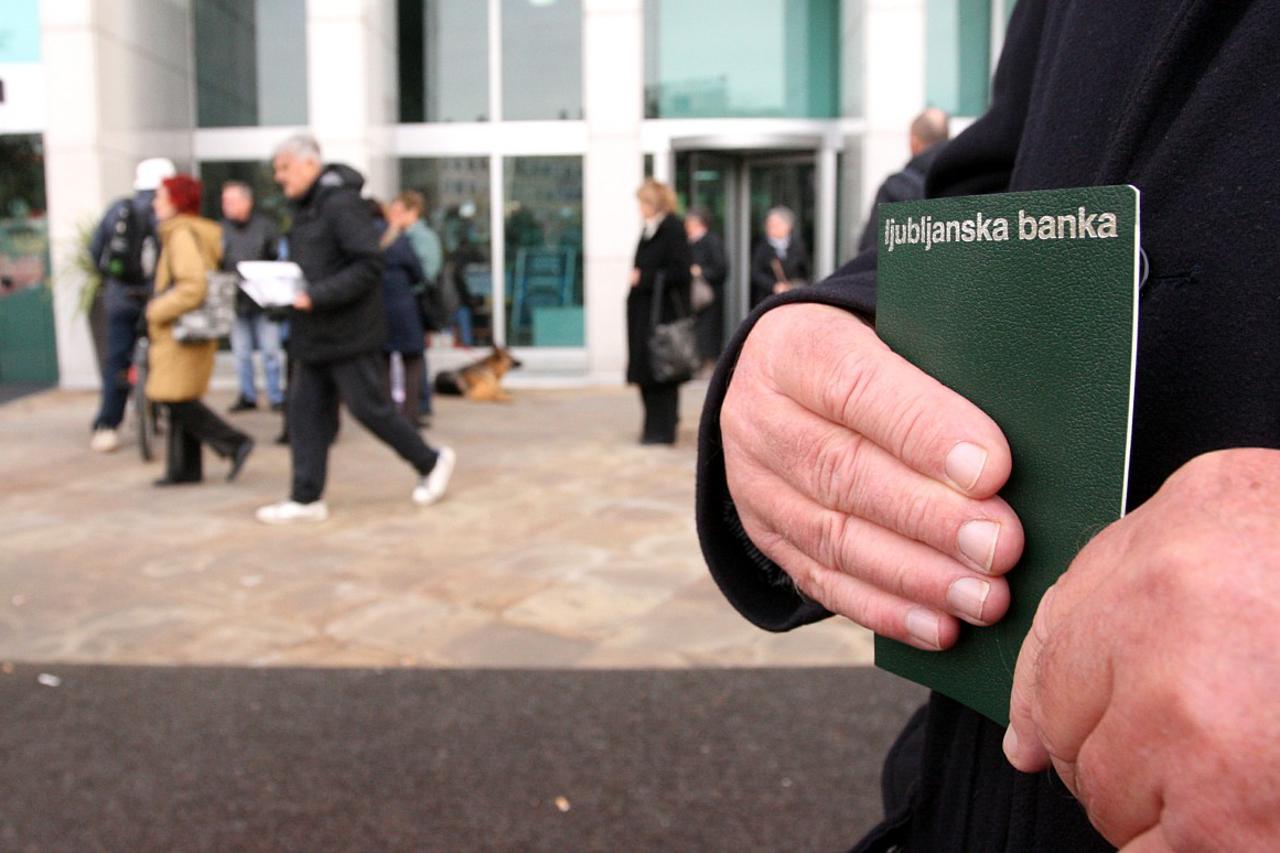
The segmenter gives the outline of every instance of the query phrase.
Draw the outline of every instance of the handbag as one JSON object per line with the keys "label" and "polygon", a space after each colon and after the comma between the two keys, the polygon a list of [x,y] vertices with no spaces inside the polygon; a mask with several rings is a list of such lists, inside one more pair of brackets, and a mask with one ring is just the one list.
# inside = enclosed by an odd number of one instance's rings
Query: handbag
{"label": "handbag", "polygon": [[656,277],[648,349],[651,374],[656,383],[676,383],[686,381],[692,377],[701,364],[697,346],[696,323],[694,316],[688,316],[666,323],[661,323],[661,310],[665,294],[663,273],[658,273]]}
{"label": "handbag", "polygon": [[171,333],[175,341],[182,343],[199,343],[220,339],[229,335],[234,324],[236,295],[240,278],[235,272],[209,271],[206,275],[206,293],[201,305],[180,315],[173,323]]}
{"label": "handbag", "polygon": [[709,307],[715,300],[715,292],[702,274],[694,277],[692,281],[691,302],[694,313],[698,313]]}

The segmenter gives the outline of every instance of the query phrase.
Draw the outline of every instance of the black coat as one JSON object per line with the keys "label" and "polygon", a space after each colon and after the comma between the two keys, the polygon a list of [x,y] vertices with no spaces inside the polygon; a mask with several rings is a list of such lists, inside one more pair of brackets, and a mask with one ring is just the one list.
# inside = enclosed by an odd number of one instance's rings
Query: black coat
{"label": "black coat", "polygon": [[696,242],[689,243],[691,265],[701,266],[703,276],[715,294],[717,303],[723,299],[724,286],[729,275],[729,266],[722,240],[715,233],[708,232]]}
{"label": "black coat", "polygon": [[751,276],[751,303],[753,308],[773,294],[773,288],[779,281],[774,265],[775,260],[780,263],[786,280],[798,284],[811,282],[811,267],[807,249],[794,232],[785,258],[780,258],[774,247],[765,239],[757,245],[752,257]]}
{"label": "black coat", "polygon": [[633,264],[641,272],[640,283],[629,291],[627,302],[627,319],[629,360],[626,379],[630,384],[655,385],[651,374],[647,347],[651,328],[656,283],[662,274],[662,300],[659,312],[659,322],[669,322],[690,313],[690,254],[682,220],[671,213],[663,218],[651,239],[640,238]]}
{"label": "black coat", "polygon": [[[989,112],[940,152],[927,181],[928,196],[1132,183],[1142,191],[1142,244],[1151,272],[1142,290],[1129,498],[1131,509],[1148,499],[1171,473],[1198,454],[1229,447],[1280,447],[1280,290],[1277,285],[1274,235],[1280,232],[1280,166],[1272,155],[1280,127],[1273,100],[1280,86],[1280,1],[1167,0],[1121,5],[1108,0],[1021,0],[1014,10]],[[1052,773],[1020,775],[1002,758],[1002,728],[960,705],[934,695],[925,722],[922,764],[897,770],[919,779],[916,795],[887,837],[912,850],[1089,851],[1110,849]],[[700,435],[697,513],[703,551],[722,591],[743,614],[761,626],[782,631],[828,615],[780,581],[780,572],[745,539],[726,487],[718,420],[733,365],[747,333],[763,311],[794,302],[819,302],[874,315],[875,250],[862,254],[823,283],[773,300],[749,318],[731,344],[708,393]]]}
{"label": "black coat", "polygon": [[[386,264],[382,273],[382,291],[389,331],[389,339],[385,347],[386,351],[407,354],[421,354],[424,350],[424,329],[418,291],[426,278],[418,258],[407,238],[402,233],[383,250]],[[379,226],[385,231],[385,222]]]}
{"label": "black coat", "polygon": [[[245,222],[237,222],[227,219],[221,220],[223,245],[222,270],[235,272],[237,263],[244,261],[277,260],[279,235],[274,222],[254,211]],[[242,291],[236,291],[236,313],[243,317],[254,316],[262,312],[261,307]]]}
{"label": "black coat", "polygon": [[312,311],[291,313],[290,355],[305,362],[323,362],[341,360],[382,349],[387,337],[386,313],[383,305],[380,278],[384,263],[374,222],[359,193],[364,179],[354,170],[342,165],[330,165],[323,171],[306,195],[294,203],[294,220],[289,235],[289,257],[301,267],[313,305]]}
{"label": "black coat", "polygon": [[911,159],[902,170],[891,175],[880,185],[867,218],[867,223],[858,244],[858,252],[866,251],[875,245],[879,229],[878,209],[880,204],[920,199],[924,198],[927,173],[945,144],[939,143],[926,149]]}

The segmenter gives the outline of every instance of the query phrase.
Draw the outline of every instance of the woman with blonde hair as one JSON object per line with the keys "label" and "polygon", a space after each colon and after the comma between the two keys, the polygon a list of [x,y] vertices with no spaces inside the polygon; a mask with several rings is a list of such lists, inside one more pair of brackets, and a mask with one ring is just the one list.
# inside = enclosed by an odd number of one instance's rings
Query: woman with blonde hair
{"label": "woman with blonde hair", "polygon": [[153,201],[161,250],[156,265],[154,295],[145,310],[150,340],[149,369],[145,390],[148,399],[166,405],[170,416],[165,476],[154,484],[161,486],[199,482],[203,477],[201,444],[207,444],[231,463],[227,480],[236,478],[254,445],[250,437],[226,423],[201,402],[213,370],[217,341],[180,343],[172,334],[173,323],[184,313],[201,305],[207,293],[206,272],[217,269],[222,253],[222,233],[219,224],[199,216],[201,183],[191,176],[179,174],[163,181]]}
{"label": "woman with blonde hair", "polygon": [[[690,315],[690,255],[683,224],[675,214],[676,198],[671,188],[650,178],[635,192],[644,226],[636,251],[627,303],[628,353],[627,381],[639,387],[645,413],[640,443],[673,445],[676,440],[680,381],[659,382],[653,375],[648,348],[655,312],[660,324]],[[655,300],[661,300],[655,311]]]}

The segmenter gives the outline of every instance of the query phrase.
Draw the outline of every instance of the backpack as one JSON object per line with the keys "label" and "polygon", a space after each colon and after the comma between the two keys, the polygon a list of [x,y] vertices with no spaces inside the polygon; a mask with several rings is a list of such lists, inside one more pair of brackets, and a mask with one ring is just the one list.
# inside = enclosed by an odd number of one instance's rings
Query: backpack
{"label": "backpack", "polygon": [[111,219],[106,239],[97,262],[97,269],[106,277],[133,284],[146,284],[154,271],[155,252],[154,239],[151,234],[146,212],[140,210],[129,200],[119,201],[109,215]]}

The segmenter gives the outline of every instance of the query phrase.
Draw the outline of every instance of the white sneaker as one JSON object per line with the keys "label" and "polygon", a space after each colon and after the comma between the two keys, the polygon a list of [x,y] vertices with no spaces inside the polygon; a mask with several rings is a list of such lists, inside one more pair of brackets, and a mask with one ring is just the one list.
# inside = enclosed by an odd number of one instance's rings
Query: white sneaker
{"label": "white sneaker", "polygon": [[444,495],[455,467],[456,455],[450,447],[440,447],[437,462],[429,474],[421,478],[418,485],[413,491],[412,498],[415,503],[421,506],[428,506],[440,500]]}
{"label": "white sneaker", "polygon": [[326,504],[321,500],[305,504],[289,500],[259,508],[256,513],[257,520],[265,524],[276,525],[282,525],[297,522],[321,522],[326,521],[329,515]]}
{"label": "white sneaker", "polygon": [[90,446],[92,450],[102,453],[108,453],[116,451],[120,445],[119,437],[117,430],[109,428],[103,427],[94,431]]}

